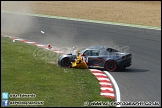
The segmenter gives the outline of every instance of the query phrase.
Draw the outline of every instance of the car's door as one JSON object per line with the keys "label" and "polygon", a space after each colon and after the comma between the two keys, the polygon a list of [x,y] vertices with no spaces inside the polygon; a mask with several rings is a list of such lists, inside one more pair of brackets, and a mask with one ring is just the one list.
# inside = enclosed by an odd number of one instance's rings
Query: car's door
{"label": "car's door", "polygon": [[87,50],[84,52],[84,56],[88,62],[87,65],[90,66],[98,66],[101,62],[102,64],[103,58],[99,57],[99,55],[100,51],[98,50]]}

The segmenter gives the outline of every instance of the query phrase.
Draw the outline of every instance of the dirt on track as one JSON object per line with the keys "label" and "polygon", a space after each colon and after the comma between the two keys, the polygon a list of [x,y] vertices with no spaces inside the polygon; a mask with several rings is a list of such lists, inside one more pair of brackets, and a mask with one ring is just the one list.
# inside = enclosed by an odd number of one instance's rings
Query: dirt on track
{"label": "dirt on track", "polygon": [[22,12],[33,13],[50,15],[67,17],[87,19],[104,21],[115,22],[125,23],[142,25],[149,26],[161,27],[161,1],[2,1],[1,4],[1,10],[8,10]]}

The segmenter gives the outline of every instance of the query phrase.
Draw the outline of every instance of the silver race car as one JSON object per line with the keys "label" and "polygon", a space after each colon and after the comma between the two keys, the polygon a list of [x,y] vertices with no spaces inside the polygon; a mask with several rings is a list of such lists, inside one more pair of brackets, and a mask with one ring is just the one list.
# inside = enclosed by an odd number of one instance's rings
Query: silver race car
{"label": "silver race car", "polygon": [[[132,55],[131,53],[121,52],[112,48],[111,48],[104,46],[94,46],[87,48],[78,52],[78,57],[82,58],[83,57],[85,58],[85,62],[80,62],[81,63],[86,65],[84,66],[83,64],[82,67],[89,68],[101,68],[111,72],[114,71],[124,69],[127,67],[131,66],[132,60]],[[63,55],[58,58],[58,65],[62,67],[71,68],[76,67],[78,68],[82,65],[73,66],[74,62],[75,64],[79,64],[79,63],[77,60],[76,55],[72,53],[67,54]],[[84,59],[79,59],[82,60]],[[76,62],[78,63],[75,63]]]}

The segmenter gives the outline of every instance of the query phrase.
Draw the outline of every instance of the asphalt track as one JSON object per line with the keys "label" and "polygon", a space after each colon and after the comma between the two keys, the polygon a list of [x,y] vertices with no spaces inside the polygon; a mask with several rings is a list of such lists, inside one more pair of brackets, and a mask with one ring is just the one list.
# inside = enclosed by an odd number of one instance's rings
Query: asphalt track
{"label": "asphalt track", "polygon": [[[132,52],[133,58],[132,62],[132,66],[128,68],[124,71],[112,72],[111,74],[114,78],[118,84],[120,91],[121,101],[150,101],[152,102],[159,101],[161,105],[161,30],[154,30],[141,28],[120,26],[115,25],[103,24],[91,23],[79,21],[73,21],[57,19],[38,17],[17,15],[13,14],[1,13],[1,33],[7,34],[34,41],[41,43],[47,44],[49,43],[57,47],[69,47],[76,46],[80,48],[87,47],[94,45],[103,45],[118,48],[123,51]],[[45,34],[42,34],[41,31],[45,31]],[[29,22],[33,22],[30,25]]]}

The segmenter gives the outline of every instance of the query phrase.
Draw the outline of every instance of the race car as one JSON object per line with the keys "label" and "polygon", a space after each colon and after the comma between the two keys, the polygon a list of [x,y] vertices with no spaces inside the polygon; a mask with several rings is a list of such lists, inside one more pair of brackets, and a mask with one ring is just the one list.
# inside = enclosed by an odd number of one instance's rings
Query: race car
{"label": "race car", "polygon": [[98,69],[100,68],[105,70],[111,72],[118,70],[125,69],[127,67],[131,66],[132,62],[132,54],[130,53],[124,52],[124,53],[110,47],[104,46],[92,46],[83,50],[78,51],[78,54],[73,54],[72,52],[68,54],[65,54],[63,55],[58,58],[58,66],[64,67],[67,68],[93,68]]}

